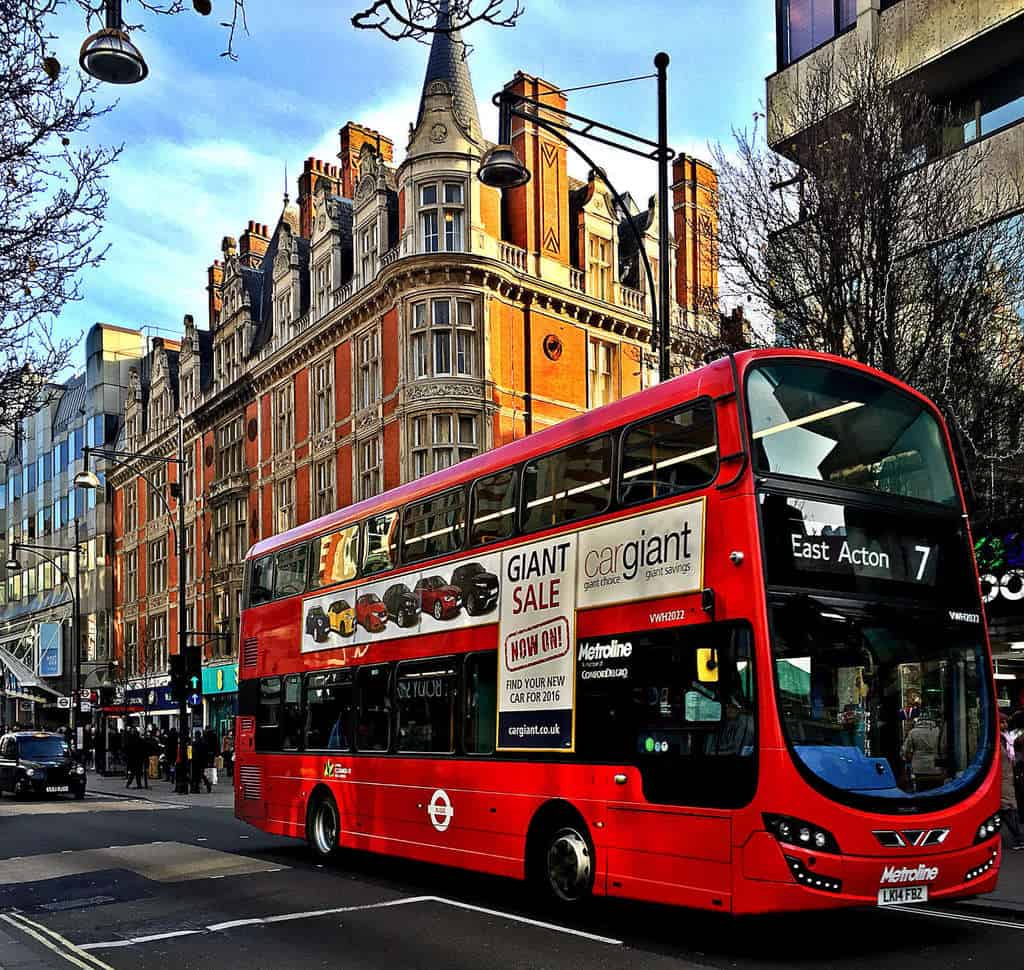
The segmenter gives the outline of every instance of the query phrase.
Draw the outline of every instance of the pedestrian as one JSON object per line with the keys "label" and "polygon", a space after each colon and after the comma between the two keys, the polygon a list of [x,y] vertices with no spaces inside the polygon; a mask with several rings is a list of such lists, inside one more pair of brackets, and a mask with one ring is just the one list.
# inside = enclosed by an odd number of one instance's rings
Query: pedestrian
{"label": "pedestrian", "polygon": [[220,742],[216,731],[212,726],[208,726],[204,732],[203,738],[204,744],[204,750],[206,757],[206,762],[205,766],[207,774],[206,776],[211,779],[215,777],[216,763],[216,759],[220,749]]}
{"label": "pedestrian", "polygon": [[178,759],[178,731],[173,727],[167,732],[164,747],[165,759],[165,763],[164,767],[166,780],[171,781],[175,780],[175,772]]}
{"label": "pedestrian", "polygon": [[94,747],[94,766],[97,773],[104,774],[106,769],[106,745],[105,730],[101,729],[96,732]]}
{"label": "pedestrian", "polygon": [[192,743],[191,768],[191,793],[200,793],[200,784],[204,784],[208,793],[212,791],[212,787],[206,768],[207,751],[202,731],[196,727]]}
{"label": "pedestrian", "polygon": [[228,776],[233,778],[234,740],[233,730],[230,727],[225,733],[221,748],[225,772],[227,772]]}
{"label": "pedestrian", "polygon": [[133,726],[127,731],[127,736],[124,740],[124,750],[127,773],[127,779],[126,788],[131,788],[134,779],[136,789],[142,789],[143,781],[145,750],[143,740],[139,735],[138,729]]}
{"label": "pedestrian", "polygon": [[1001,741],[998,752],[1001,762],[1001,814],[1012,841],[1010,848],[1015,851],[1024,850],[1024,837],[1021,830],[1016,789],[1014,753],[1013,748],[1008,746],[1008,723],[1004,715],[1001,719]]}

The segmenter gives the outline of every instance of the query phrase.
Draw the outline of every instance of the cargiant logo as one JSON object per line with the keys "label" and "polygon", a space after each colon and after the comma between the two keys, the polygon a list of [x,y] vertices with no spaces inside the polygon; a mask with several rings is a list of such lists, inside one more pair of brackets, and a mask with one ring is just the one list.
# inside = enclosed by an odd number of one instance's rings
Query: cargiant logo
{"label": "cargiant logo", "polygon": [[939,867],[931,867],[921,864],[916,867],[887,866],[883,871],[880,878],[880,884],[914,883],[935,881],[939,874]]}

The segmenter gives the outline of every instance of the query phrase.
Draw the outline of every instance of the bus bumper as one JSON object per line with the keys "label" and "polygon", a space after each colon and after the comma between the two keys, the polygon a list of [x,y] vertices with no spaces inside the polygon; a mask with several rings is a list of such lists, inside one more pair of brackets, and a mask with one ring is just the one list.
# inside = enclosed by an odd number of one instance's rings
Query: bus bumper
{"label": "bus bumper", "polygon": [[761,832],[754,835],[741,850],[743,863],[738,869],[733,901],[733,913],[748,914],[882,905],[882,889],[927,887],[927,903],[980,895],[995,890],[1002,853],[1001,841],[998,835],[978,845],[943,853],[907,853],[903,855],[867,856],[832,855],[780,844],[769,833]]}

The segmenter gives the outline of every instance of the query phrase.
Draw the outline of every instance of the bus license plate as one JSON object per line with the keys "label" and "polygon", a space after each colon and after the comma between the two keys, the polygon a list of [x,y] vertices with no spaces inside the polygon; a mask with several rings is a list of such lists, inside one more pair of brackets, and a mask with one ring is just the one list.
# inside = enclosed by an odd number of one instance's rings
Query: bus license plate
{"label": "bus license plate", "polygon": [[45,790],[48,793],[66,793],[69,791],[69,787],[66,785],[62,786],[47,786]]}
{"label": "bus license plate", "polygon": [[882,906],[923,903],[928,902],[928,886],[903,886],[883,888],[878,891],[878,905]]}

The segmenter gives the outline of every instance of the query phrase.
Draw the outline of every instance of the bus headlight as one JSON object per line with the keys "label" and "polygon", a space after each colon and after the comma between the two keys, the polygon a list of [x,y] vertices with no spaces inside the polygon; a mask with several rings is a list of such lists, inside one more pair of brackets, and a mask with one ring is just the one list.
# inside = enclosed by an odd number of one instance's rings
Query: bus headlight
{"label": "bus headlight", "polygon": [[836,839],[829,831],[806,821],[793,817],[766,813],[762,816],[766,828],[779,842],[803,848],[838,854],[840,850]]}
{"label": "bus headlight", "polygon": [[974,844],[978,844],[987,840],[998,834],[1001,824],[1001,813],[997,813],[982,822],[977,829]]}

